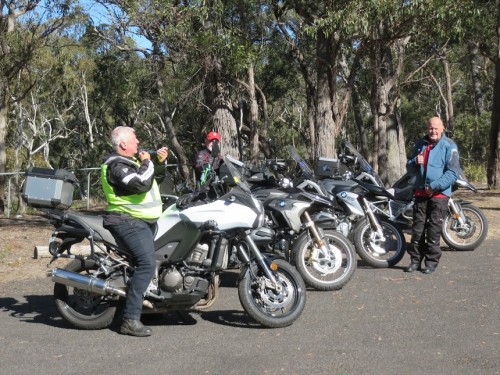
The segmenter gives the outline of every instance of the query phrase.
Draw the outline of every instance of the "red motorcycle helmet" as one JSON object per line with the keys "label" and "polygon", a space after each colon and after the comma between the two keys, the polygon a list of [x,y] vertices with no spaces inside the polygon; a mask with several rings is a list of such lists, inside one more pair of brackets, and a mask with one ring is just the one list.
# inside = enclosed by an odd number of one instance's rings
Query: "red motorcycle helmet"
{"label": "red motorcycle helmet", "polygon": [[212,131],[208,133],[206,137],[206,143],[208,143],[214,140],[218,140],[216,141],[220,142],[221,137],[219,133],[214,131]]}

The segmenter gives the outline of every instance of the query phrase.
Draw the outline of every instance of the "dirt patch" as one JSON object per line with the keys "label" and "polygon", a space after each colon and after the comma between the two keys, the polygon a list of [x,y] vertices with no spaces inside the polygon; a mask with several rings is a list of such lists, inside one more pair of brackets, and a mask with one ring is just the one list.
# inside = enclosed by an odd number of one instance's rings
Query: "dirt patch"
{"label": "dirt patch", "polygon": [[[0,217],[0,282],[7,282],[18,279],[29,279],[45,277],[47,270],[65,264],[66,259],[60,259],[48,266],[51,258],[44,258],[34,259],[34,250],[36,246],[48,245],[48,241],[53,229],[46,219],[33,215],[25,215],[8,219]],[[470,201],[484,211],[489,223],[488,239],[500,239],[500,216],[500,191],[494,191],[481,189],[477,195],[471,192],[457,192],[453,197]]]}
{"label": "dirt patch", "polygon": [[16,279],[27,279],[44,277],[48,268],[49,258],[33,259],[35,246],[44,245],[48,245],[48,239],[52,232],[52,227],[46,220],[42,221],[39,217],[33,216],[25,216],[8,220],[6,219],[0,219],[0,282],[10,281]]}
{"label": "dirt patch", "polygon": [[454,194],[454,198],[472,202],[474,205],[482,210],[488,220],[489,227],[487,239],[500,239],[500,191],[496,190],[492,190],[480,189],[478,194],[469,191],[465,192],[460,191]]}

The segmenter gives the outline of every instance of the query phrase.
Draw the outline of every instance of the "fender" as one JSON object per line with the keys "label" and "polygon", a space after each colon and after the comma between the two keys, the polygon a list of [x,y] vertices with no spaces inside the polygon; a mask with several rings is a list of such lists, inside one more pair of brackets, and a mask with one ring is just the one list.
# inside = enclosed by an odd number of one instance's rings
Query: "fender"
{"label": "fender", "polygon": [[[238,276],[238,283],[244,278],[247,272],[249,272],[249,268],[253,265],[254,265],[258,266],[257,262],[251,261],[246,263],[241,266],[241,270]],[[264,257],[264,259],[268,267],[270,267],[270,266],[274,260],[283,259],[283,258],[276,254],[270,253],[263,253]]]}
{"label": "fender", "polygon": [[464,205],[471,205],[474,203],[470,201],[466,201],[461,199],[453,199],[456,204],[459,204],[463,206]]}

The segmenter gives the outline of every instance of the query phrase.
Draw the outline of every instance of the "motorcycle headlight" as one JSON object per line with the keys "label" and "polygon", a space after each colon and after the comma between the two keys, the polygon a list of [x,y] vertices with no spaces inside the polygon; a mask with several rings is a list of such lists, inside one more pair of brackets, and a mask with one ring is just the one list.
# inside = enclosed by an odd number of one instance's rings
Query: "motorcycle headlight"
{"label": "motorcycle headlight", "polygon": [[279,182],[280,186],[283,188],[289,188],[293,187],[293,183],[290,179],[286,178],[282,178]]}

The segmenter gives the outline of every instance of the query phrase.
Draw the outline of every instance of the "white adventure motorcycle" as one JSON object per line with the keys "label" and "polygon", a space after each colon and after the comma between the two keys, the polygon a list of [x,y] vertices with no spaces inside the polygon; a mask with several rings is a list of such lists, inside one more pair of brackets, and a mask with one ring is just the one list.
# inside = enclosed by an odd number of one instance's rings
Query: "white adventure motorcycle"
{"label": "white adventure motorcycle", "polygon": [[[239,179],[239,173],[230,161],[225,160],[225,184],[230,186],[228,192],[208,203],[191,205],[179,210],[175,204],[165,210],[156,223],[155,243],[156,271],[145,295],[143,313],[159,313],[174,310],[197,310],[209,308],[216,300],[219,274],[226,268],[229,244],[236,247],[240,265],[238,292],[241,304],[248,315],[263,326],[272,328],[289,326],[302,314],[306,299],[306,290],[304,282],[294,267],[284,260],[269,258],[260,251],[256,242],[271,241],[274,235],[269,228],[261,228],[264,220],[263,204],[252,196],[247,185]],[[73,189],[71,181],[62,181],[62,188],[51,188],[59,183],[59,177],[69,175],[59,170],[54,174],[39,169],[28,171],[23,196],[29,204],[41,208],[52,221],[55,229],[49,241],[49,248],[54,260],[58,258],[75,258],[63,268],[55,268],[48,272],[54,283],[54,295],[57,307],[63,318],[74,326],[83,329],[101,329],[109,326],[127,294],[127,284],[134,270],[130,254],[110,232],[103,227],[103,214],[60,210],[72,204],[68,199],[61,205],[61,196]],[[78,256],[71,253],[71,246],[86,240],[90,242],[91,256]],[[41,188],[46,192],[48,187],[56,197],[34,197]]]}

